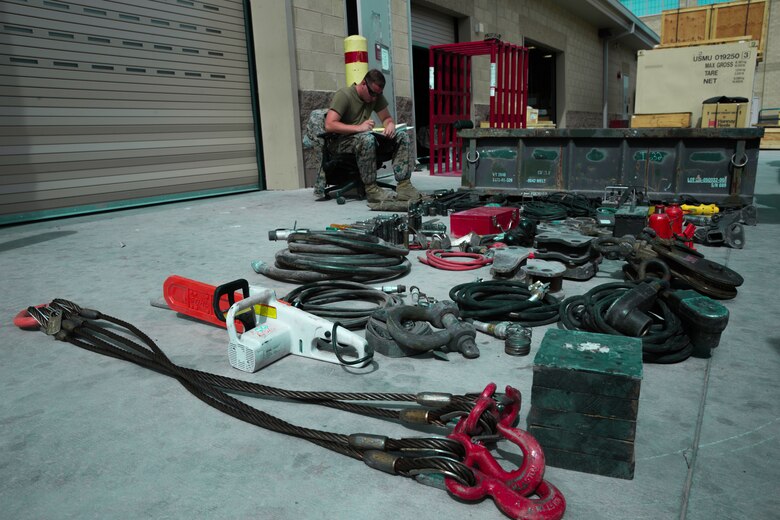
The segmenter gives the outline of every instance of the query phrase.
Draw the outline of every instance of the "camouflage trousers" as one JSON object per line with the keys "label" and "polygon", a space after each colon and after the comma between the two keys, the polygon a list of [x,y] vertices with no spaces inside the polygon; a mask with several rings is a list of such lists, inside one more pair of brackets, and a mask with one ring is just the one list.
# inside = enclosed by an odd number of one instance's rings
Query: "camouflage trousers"
{"label": "camouflage trousers", "polygon": [[360,174],[361,181],[366,185],[375,183],[377,178],[377,156],[380,146],[392,146],[392,167],[395,180],[399,182],[410,178],[413,170],[409,133],[404,131],[395,133],[391,143],[380,143],[383,137],[377,137],[371,132],[367,132],[339,137],[331,145],[330,152],[345,154],[354,154]]}
{"label": "camouflage trousers", "polygon": [[[377,158],[378,142],[382,139],[369,132],[338,137],[329,142],[329,149],[330,153],[351,154],[355,155],[360,177],[364,185],[375,183],[377,176]],[[395,179],[399,182],[410,178],[414,167],[409,133],[405,131],[396,133],[391,143],[392,147],[392,166]],[[324,119],[327,109],[312,110],[304,135],[304,145],[313,148],[321,153],[323,140],[316,136],[324,132]],[[319,197],[324,191],[327,185],[324,172],[320,166],[314,185],[314,195]]]}

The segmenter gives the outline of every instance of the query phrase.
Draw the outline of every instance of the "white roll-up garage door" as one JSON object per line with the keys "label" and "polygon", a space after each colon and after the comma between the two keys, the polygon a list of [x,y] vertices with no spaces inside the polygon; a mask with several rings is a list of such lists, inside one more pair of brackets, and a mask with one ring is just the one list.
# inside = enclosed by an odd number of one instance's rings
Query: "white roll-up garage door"
{"label": "white roll-up garage door", "polygon": [[248,189],[260,188],[246,39],[244,8],[242,0],[105,0],[1,0],[0,5],[0,224],[103,208]]}
{"label": "white roll-up garage door", "polygon": [[450,16],[428,8],[422,7],[412,4],[411,7],[411,20],[412,40],[414,45],[429,47],[433,45],[456,43],[456,19]]}

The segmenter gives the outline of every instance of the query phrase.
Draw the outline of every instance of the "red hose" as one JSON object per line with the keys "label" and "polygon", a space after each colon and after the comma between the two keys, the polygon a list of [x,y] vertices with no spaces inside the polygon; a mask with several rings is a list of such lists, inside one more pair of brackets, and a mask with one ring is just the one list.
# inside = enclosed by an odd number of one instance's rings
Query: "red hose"
{"label": "red hose", "polygon": [[[457,271],[463,271],[476,269],[492,263],[492,258],[489,258],[484,255],[476,253],[456,252],[448,252],[444,250],[439,249],[435,250],[427,250],[425,257],[419,256],[418,260],[423,263],[438,269]],[[447,258],[465,258],[472,259],[471,261],[451,260],[447,260]]]}

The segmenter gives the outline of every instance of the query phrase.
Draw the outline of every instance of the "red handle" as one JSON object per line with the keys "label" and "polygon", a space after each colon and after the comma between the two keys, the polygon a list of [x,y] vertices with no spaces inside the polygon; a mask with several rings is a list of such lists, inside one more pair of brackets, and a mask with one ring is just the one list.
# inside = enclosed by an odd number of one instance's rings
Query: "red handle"
{"label": "red handle", "polygon": [[[171,274],[165,281],[163,287],[164,298],[169,307],[175,311],[211,324],[226,328],[226,323],[218,319],[213,310],[212,302],[217,286]],[[220,298],[221,308],[225,309],[229,306],[228,298],[226,294]],[[235,291],[234,296],[236,302],[243,299],[243,294]],[[238,332],[243,334],[243,325],[237,321],[236,326]]]}

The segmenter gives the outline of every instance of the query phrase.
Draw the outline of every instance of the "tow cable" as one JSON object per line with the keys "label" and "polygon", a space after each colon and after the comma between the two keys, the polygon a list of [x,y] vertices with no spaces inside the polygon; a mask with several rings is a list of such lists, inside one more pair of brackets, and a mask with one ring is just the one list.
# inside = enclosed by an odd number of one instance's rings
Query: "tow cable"
{"label": "tow cable", "polygon": [[[48,305],[27,307],[27,316],[18,317],[20,323],[33,319],[46,334],[89,351],[127,361],[177,379],[188,391],[207,404],[238,419],[272,431],[300,438],[363,462],[369,466],[392,474],[415,478],[420,482],[445,489],[460,500],[480,500],[490,495],[498,508],[510,518],[529,520],[557,520],[564,516],[566,501],[557,487],[544,480],[544,455],[538,442],[529,433],[512,426],[517,423],[521,400],[519,391],[507,385],[505,394],[496,394],[496,384],[490,383],[481,394],[457,395],[438,393],[356,393],[291,391],[217,375],[179,366],[172,362],[151,338],[132,324],[63,299],[55,299]],[[297,426],[255,408],[229,395],[228,391],[257,396],[266,396],[329,407],[372,417],[398,420],[404,423],[444,426],[451,420],[461,417],[448,437],[408,438],[395,439],[384,436],[361,433],[347,435]],[[506,472],[494,457],[486,445],[502,439],[514,444],[522,451],[523,461],[517,469]],[[417,402],[421,407],[396,409],[357,404],[350,401]]]}

